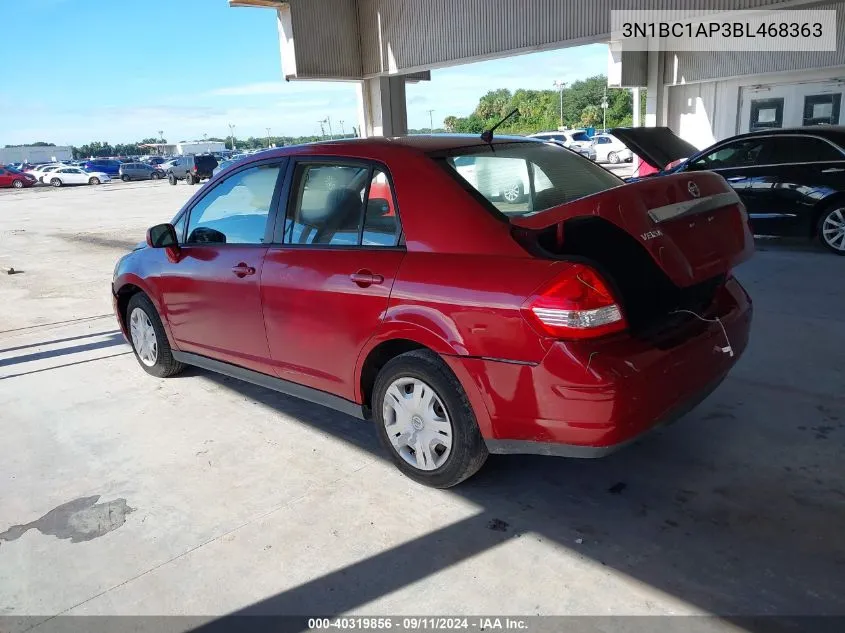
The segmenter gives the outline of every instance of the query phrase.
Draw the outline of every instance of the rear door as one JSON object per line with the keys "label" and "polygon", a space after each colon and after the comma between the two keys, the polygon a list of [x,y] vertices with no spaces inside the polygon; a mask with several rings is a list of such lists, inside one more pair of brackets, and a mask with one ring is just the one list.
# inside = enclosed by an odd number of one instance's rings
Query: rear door
{"label": "rear door", "polygon": [[770,137],[774,148],[766,166],[753,167],[751,180],[762,188],[770,184],[764,206],[759,204],[753,213],[749,211],[756,232],[769,235],[803,237],[811,236],[815,228],[816,212],[825,199],[838,192],[845,191],[845,157],[840,149],[823,138],[810,135],[778,135]]}
{"label": "rear door", "polygon": [[4,168],[0,167],[0,187],[7,187],[12,186],[13,174]]}
{"label": "rear door", "polygon": [[164,261],[161,277],[161,294],[173,335],[180,350],[214,358],[266,373],[272,373],[262,311],[259,281],[265,256],[272,234],[281,178],[287,160],[276,160],[246,166],[231,174],[204,193],[187,212],[187,221],[180,217],[179,225],[185,225],[180,259],[176,262]]}
{"label": "rear door", "polygon": [[359,353],[384,317],[394,279],[406,250],[401,244],[400,215],[387,169],[381,164],[335,158],[323,159],[309,157],[294,161],[286,190],[287,211],[284,226],[277,225],[277,234],[266,256],[261,279],[261,293],[270,351],[278,375],[282,378],[352,400],[354,396],[354,370]]}

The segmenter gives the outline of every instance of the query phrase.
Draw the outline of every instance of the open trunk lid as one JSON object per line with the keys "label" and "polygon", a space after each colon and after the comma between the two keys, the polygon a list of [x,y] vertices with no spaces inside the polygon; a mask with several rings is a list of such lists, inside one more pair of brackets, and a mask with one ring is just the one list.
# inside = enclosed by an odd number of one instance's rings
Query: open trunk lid
{"label": "open trunk lid", "polygon": [[678,288],[685,288],[725,274],[754,254],[753,239],[745,209],[737,195],[720,176],[709,172],[679,174],[643,180],[614,188],[533,214],[510,218],[511,224],[519,229],[540,231],[557,225],[556,240],[563,251],[567,243],[566,222],[579,219],[601,218],[621,229],[645,249],[653,261]]}
{"label": "open trunk lid", "polygon": [[679,137],[667,127],[640,127],[636,128],[614,128],[610,132],[648,164],[658,170],[663,170],[672,162],[691,157],[699,151],[696,147]]}

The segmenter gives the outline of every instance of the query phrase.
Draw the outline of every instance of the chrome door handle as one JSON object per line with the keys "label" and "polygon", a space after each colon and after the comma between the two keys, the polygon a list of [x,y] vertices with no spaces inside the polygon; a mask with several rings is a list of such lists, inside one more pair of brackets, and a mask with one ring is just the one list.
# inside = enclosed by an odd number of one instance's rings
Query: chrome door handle
{"label": "chrome door handle", "polygon": [[232,271],[237,277],[242,278],[246,276],[253,275],[256,273],[256,269],[242,262],[232,267]]}

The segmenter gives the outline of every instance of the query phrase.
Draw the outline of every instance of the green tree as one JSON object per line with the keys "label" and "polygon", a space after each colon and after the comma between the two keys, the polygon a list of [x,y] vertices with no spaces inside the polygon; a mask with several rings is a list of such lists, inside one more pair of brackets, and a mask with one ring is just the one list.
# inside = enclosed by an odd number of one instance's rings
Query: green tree
{"label": "green tree", "polygon": [[581,125],[585,127],[594,127],[603,120],[601,110],[597,105],[587,105],[583,110],[581,114],[580,121]]}

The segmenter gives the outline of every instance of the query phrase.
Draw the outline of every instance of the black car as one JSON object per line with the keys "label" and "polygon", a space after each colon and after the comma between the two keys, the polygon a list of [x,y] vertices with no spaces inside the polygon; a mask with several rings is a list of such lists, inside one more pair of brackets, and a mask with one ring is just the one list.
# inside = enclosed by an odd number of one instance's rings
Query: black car
{"label": "black car", "polygon": [[[741,198],[747,210],[755,235],[817,238],[821,244],[836,254],[845,255],[845,126],[816,126],[811,127],[761,130],[732,137],[700,151],[665,127],[645,128],[618,128],[611,131],[646,163],[659,171],[654,176],[706,170],[721,174]],[[685,160],[672,167],[667,166],[681,159]]]}
{"label": "black car", "polygon": [[171,185],[175,185],[178,180],[184,179],[188,185],[192,185],[197,183],[204,179],[211,178],[214,170],[218,165],[218,160],[211,155],[192,155],[179,157],[167,170],[167,176]]}

